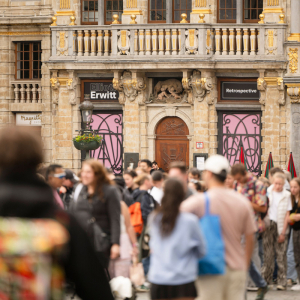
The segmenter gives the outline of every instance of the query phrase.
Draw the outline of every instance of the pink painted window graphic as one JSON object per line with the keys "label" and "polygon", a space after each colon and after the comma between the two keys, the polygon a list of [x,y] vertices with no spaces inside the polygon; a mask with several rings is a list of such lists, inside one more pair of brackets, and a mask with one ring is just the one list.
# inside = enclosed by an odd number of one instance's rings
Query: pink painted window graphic
{"label": "pink painted window graphic", "polygon": [[223,155],[228,159],[231,165],[239,162],[240,156],[240,148],[243,146],[247,168],[251,172],[257,175],[260,175],[261,169],[261,117],[260,113],[246,114],[242,114],[238,113],[234,114],[230,113],[221,113],[222,120],[219,115],[219,119],[222,123],[222,129],[221,127],[222,136],[221,140],[222,144],[221,150]]}
{"label": "pink painted window graphic", "polygon": [[122,117],[122,113],[116,113],[112,114],[104,113],[100,113],[98,114],[93,114],[93,120],[91,124],[93,130],[99,130],[99,133],[103,138],[101,146],[96,150],[90,152],[90,156],[95,158],[101,161],[106,168],[111,168],[115,174],[121,174],[123,170],[122,169],[123,162],[122,158],[123,154],[123,147],[122,124],[123,119]]}

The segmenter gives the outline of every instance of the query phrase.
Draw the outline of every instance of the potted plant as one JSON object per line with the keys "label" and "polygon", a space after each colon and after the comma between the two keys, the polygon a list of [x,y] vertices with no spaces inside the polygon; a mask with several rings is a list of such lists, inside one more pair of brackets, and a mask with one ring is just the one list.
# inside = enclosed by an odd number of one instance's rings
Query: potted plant
{"label": "potted plant", "polygon": [[88,151],[91,150],[95,150],[100,147],[102,139],[102,136],[96,135],[91,133],[88,135],[85,134],[76,136],[73,140],[73,143],[76,149],[80,150],[84,150]]}

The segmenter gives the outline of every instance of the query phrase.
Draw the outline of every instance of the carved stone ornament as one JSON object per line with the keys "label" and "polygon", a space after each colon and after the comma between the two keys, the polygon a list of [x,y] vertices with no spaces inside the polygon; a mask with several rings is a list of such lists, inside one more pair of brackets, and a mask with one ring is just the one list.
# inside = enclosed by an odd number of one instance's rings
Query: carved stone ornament
{"label": "carved stone ornament", "polygon": [[289,96],[291,100],[291,103],[300,103],[300,86],[294,86],[288,85],[287,92],[287,93]]}
{"label": "carved stone ornament", "polygon": [[265,32],[266,40],[265,38],[266,54],[269,55],[276,55],[277,49],[277,30],[271,29],[267,30]]}
{"label": "carved stone ornament", "polygon": [[52,91],[52,100],[53,104],[58,104],[59,92],[59,88],[60,84],[57,78],[58,77],[54,77],[50,78],[51,87]]}
{"label": "carved stone ornament", "polygon": [[118,50],[118,55],[127,55],[129,54],[130,46],[130,31],[128,30],[122,30],[117,33],[118,37],[118,44],[117,42]]}
{"label": "carved stone ornament", "polygon": [[267,84],[265,80],[263,79],[265,78],[258,78],[257,81],[257,87],[260,92],[260,98],[259,100],[260,104],[265,105],[266,99],[266,92]]}
{"label": "carved stone ornament", "polygon": [[162,103],[180,103],[187,102],[186,97],[187,99],[187,94],[184,92],[182,84],[179,80],[175,79],[169,79],[164,81],[160,81],[155,85],[154,90],[154,94],[150,95],[149,102]]}
{"label": "carved stone ornament", "polygon": [[[113,81],[113,87],[120,92],[119,99],[120,104],[124,104],[126,100],[127,99],[132,102],[140,95],[142,91],[146,89],[145,79],[141,77],[133,78],[132,77],[132,73],[129,71],[124,71],[123,75],[121,76],[120,80],[116,78]],[[141,101],[141,102],[145,102],[145,101],[144,97]]]}
{"label": "carved stone ornament", "polygon": [[74,75],[73,78],[73,79],[69,81],[67,87],[69,91],[69,103],[72,105],[76,105],[76,91],[77,83],[77,79]]}
{"label": "carved stone ornament", "polygon": [[278,104],[283,106],[284,104],[285,106],[286,100],[285,102],[284,87],[283,78],[279,77],[277,79],[277,86],[279,93]]}
{"label": "carved stone ornament", "polygon": [[60,56],[67,56],[68,54],[68,32],[61,31],[58,35],[57,33],[57,39],[56,43],[57,55]]}
{"label": "carved stone ornament", "polygon": [[296,73],[298,69],[298,48],[289,48],[289,54],[288,52],[289,60],[289,68],[291,73]]}
{"label": "carved stone ornament", "polygon": [[188,29],[190,30],[186,30],[185,34],[186,36],[186,40],[185,44],[186,48],[186,54],[198,54],[198,30],[194,29]]}

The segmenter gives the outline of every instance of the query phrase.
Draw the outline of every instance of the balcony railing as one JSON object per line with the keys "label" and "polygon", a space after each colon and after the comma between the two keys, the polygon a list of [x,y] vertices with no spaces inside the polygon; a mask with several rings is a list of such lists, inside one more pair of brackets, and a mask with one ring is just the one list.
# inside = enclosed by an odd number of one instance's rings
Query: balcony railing
{"label": "balcony railing", "polygon": [[85,60],[126,59],[130,56],[135,59],[146,59],[147,56],[156,56],[174,58],[174,57],[187,58],[219,59],[223,57],[233,58],[238,57],[242,59],[250,60],[260,59],[275,60],[284,55],[283,46],[285,39],[285,34],[286,24],[151,24],[129,25],[122,25],[92,26],[55,26],[51,27],[52,33],[52,53],[51,60],[69,59],[74,60]]}
{"label": "balcony railing", "polygon": [[30,81],[32,80],[25,81],[21,80],[23,81],[12,81],[11,83],[14,93],[14,103],[42,103],[42,99],[41,94],[42,93],[41,82],[39,81]]}

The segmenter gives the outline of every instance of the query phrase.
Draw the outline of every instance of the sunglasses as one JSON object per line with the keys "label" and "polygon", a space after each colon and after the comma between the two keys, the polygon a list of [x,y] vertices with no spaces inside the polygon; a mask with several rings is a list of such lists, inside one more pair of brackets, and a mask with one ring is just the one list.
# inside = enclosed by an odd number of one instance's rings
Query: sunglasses
{"label": "sunglasses", "polygon": [[66,177],[66,173],[60,173],[58,174],[54,174],[53,177],[57,178],[62,179]]}

